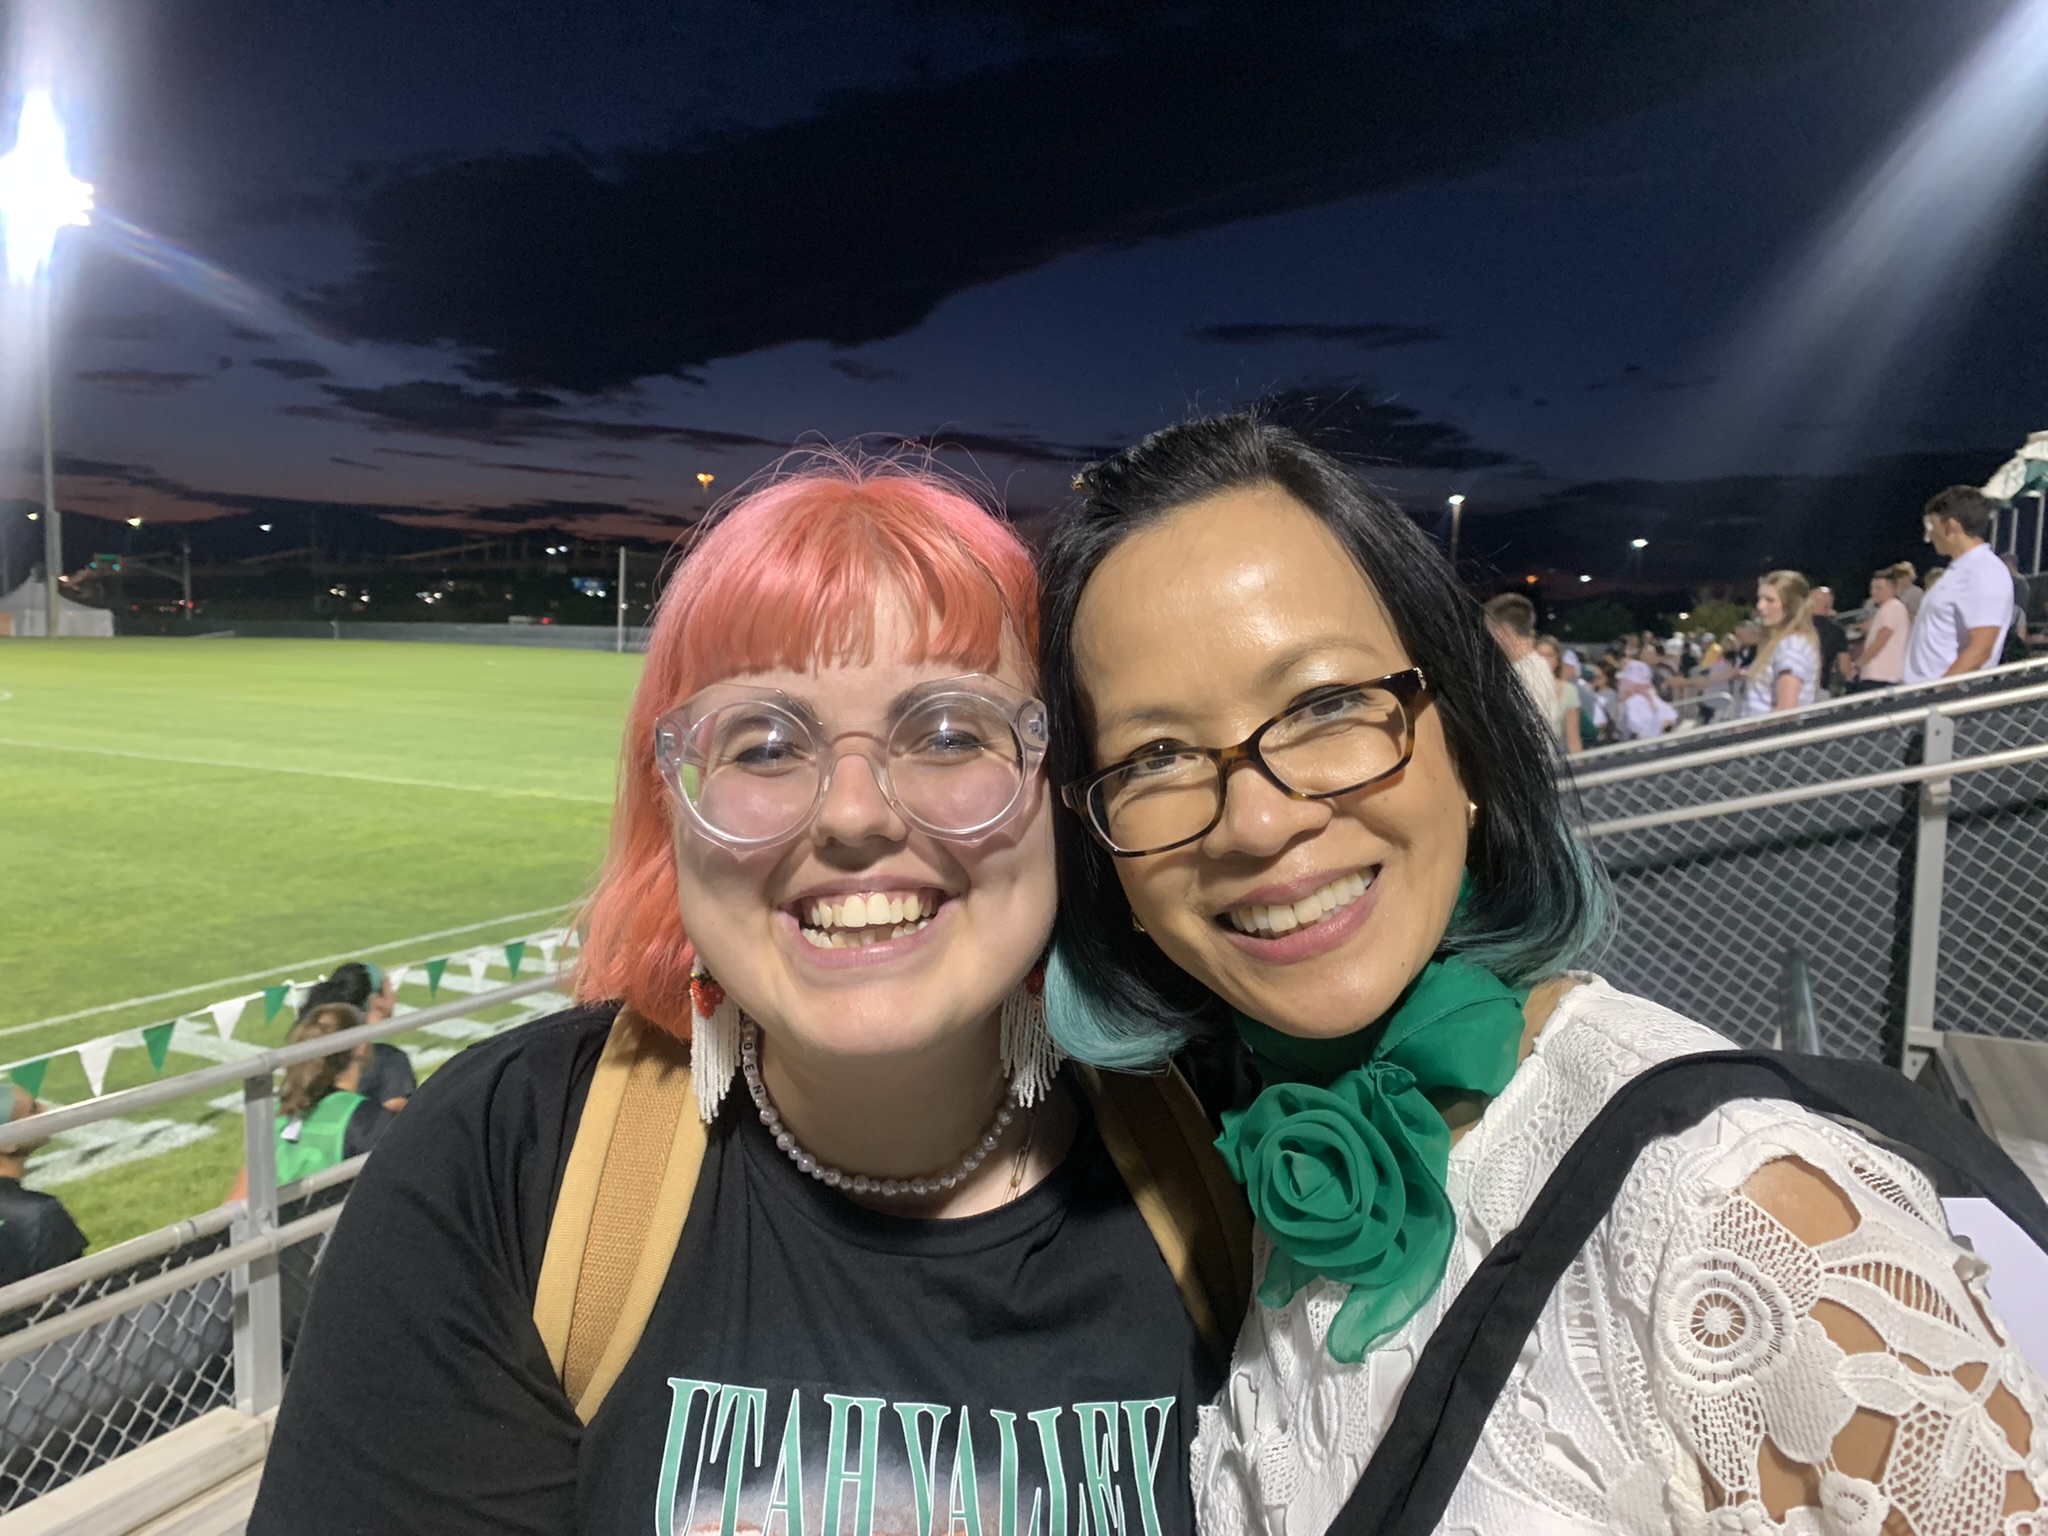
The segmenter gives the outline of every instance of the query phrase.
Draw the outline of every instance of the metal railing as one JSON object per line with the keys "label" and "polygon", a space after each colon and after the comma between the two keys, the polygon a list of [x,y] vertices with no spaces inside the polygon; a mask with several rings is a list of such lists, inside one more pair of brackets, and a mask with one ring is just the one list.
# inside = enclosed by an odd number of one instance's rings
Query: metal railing
{"label": "metal railing", "polygon": [[1582,831],[1613,878],[1621,904],[1620,934],[1602,966],[1614,979],[1750,1043],[1769,1043],[1778,1027],[1784,954],[1810,955],[1819,1030],[1828,1051],[1888,1060],[1913,1072],[1946,1027],[2048,1040],[2048,665],[2037,661],[1919,686],[1861,695],[1580,755],[1561,775],[1582,809]]}
{"label": "metal railing", "polygon": [[[282,1399],[289,1311],[303,1305],[317,1243],[337,1223],[347,1188],[366,1159],[358,1157],[281,1188],[276,1178],[276,1074],[289,1066],[519,1001],[561,986],[560,972],[549,969],[491,991],[474,993],[312,1040],[273,1049],[0,1125],[0,1151],[131,1113],[238,1086],[247,1196],[0,1289],[0,1513],[25,1502],[198,1411],[226,1400],[250,1415],[263,1413]],[[83,1431],[67,1428],[74,1420],[91,1421]]]}

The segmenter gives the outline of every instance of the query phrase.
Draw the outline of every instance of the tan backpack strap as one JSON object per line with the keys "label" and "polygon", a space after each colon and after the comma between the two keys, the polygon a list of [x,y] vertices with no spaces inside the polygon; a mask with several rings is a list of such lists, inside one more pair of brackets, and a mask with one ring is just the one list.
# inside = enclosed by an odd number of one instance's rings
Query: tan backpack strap
{"label": "tan backpack strap", "polygon": [[706,1145],[706,1130],[697,1113],[686,1044],[625,1008],[615,1018],[592,1080],[551,1223],[533,1313],[546,1350],[580,1419],[590,1421],[637,1345],[670,1267],[691,1204]]}
{"label": "tan backpack strap", "polygon": [[1245,1197],[1213,1144],[1213,1132],[1191,1089],[1176,1070],[1157,1077],[1105,1073],[1077,1063],[1076,1071],[1091,1103],[1105,1143],[1179,1287],[1191,1319],[1218,1359],[1227,1359],[1252,1295],[1251,1217]]}

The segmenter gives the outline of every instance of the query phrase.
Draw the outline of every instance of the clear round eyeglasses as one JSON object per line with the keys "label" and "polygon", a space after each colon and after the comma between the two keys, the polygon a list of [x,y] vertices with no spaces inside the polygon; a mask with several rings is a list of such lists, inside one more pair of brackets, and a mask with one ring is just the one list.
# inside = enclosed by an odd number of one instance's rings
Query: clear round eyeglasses
{"label": "clear round eyeglasses", "polygon": [[1204,838],[1222,819],[1230,772],[1240,763],[1248,764],[1285,795],[1298,800],[1329,799],[1355,791],[1400,772],[1413,754],[1416,714],[1429,688],[1421,668],[1411,668],[1366,682],[1320,688],[1231,747],[1207,748],[1170,744],[1151,747],[1063,787],[1062,797],[1110,853],[1123,858],[1169,851]]}
{"label": "clear round eyeglasses", "polygon": [[922,684],[897,700],[879,732],[830,730],[807,703],[782,691],[734,684],[714,684],[659,718],[654,729],[656,764],[684,812],[703,834],[735,851],[759,849],[789,840],[808,828],[822,809],[839,761],[850,755],[866,758],[884,797],[906,821],[934,837],[971,842],[992,835],[1028,801],[1027,788],[1044,755],[1047,741],[1046,706],[987,675],[973,674]]}

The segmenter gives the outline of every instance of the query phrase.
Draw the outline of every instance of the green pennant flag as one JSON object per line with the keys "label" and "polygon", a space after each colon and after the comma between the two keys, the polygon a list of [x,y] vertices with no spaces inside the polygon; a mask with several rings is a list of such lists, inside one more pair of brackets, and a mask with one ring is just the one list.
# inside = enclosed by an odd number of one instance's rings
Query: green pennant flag
{"label": "green pennant flag", "polygon": [[173,1020],[144,1028],[141,1032],[142,1039],[153,1067],[160,1075],[164,1068],[177,1020]]}
{"label": "green pennant flag", "polygon": [[525,941],[512,941],[504,944],[504,952],[506,956],[511,979],[516,980],[527,946]]}
{"label": "green pennant flag", "polygon": [[287,983],[264,988],[263,994],[266,1026],[272,1022],[284,1004],[291,990]]}
{"label": "green pennant flag", "polygon": [[425,966],[430,992],[430,998],[437,995],[438,986],[448,962],[446,958],[426,961]]}
{"label": "green pennant flag", "polygon": [[14,1083],[28,1093],[31,1099],[39,1097],[49,1064],[49,1057],[34,1061],[22,1063],[11,1068],[8,1075]]}

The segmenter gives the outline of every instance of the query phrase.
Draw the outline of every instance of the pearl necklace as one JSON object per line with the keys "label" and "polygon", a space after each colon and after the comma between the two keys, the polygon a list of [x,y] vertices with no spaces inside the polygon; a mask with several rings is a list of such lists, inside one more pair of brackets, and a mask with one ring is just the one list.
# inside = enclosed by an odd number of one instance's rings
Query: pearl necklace
{"label": "pearl necklace", "polygon": [[972,1174],[997,1147],[1019,1108],[1014,1085],[989,1126],[967,1154],[949,1170],[908,1179],[884,1178],[846,1172],[816,1158],[797,1142],[770,1098],[759,1067],[759,1029],[750,1018],[743,1023],[741,1042],[741,1068],[760,1120],[779,1148],[802,1172],[832,1188],[887,1198],[920,1197],[952,1190]]}

